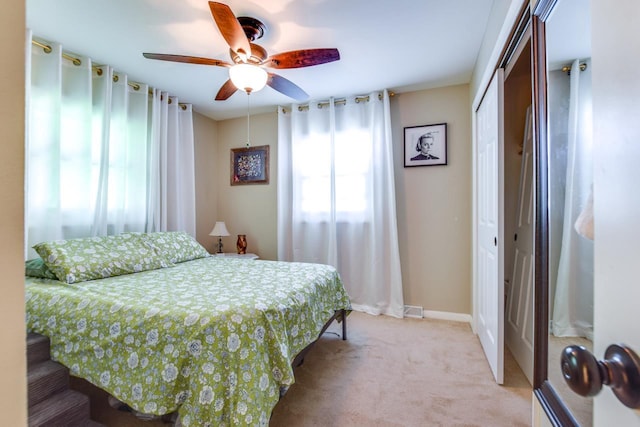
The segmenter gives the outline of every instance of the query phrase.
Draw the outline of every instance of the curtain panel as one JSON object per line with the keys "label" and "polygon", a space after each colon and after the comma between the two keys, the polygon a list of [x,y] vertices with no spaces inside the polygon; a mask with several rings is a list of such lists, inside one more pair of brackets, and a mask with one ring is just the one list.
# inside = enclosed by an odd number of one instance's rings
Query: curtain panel
{"label": "curtain panel", "polygon": [[117,73],[108,65],[93,66],[91,58],[78,56],[79,64],[64,58],[62,45],[49,42],[52,50],[49,54],[34,46],[27,55],[26,121],[26,217],[25,226],[27,258],[37,256],[31,247],[40,241],[120,233],[126,231],[150,231],[183,230],[195,235],[195,203],[192,108],[154,89],[151,99],[148,86],[138,83],[130,85],[125,74]]}
{"label": "curtain panel", "polygon": [[[553,297],[553,309],[551,319],[552,333],[556,336],[579,336],[593,339],[593,321],[594,299],[593,289],[594,277],[594,246],[593,241],[579,235],[575,227],[578,217],[587,204],[593,184],[593,148],[591,118],[592,114],[591,61],[586,59],[587,67],[584,71],[572,72],[569,77],[563,76],[568,81],[568,104],[556,108],[556,120],[560,119],[564,136],[560,152],[564,155],[563,163],[558,162],[558,175],[563,175],[565,179],[562,186],[562,190],[552,194],[553,202],[559,207],[563,207],[561,228],[555,235],[562,235],[557,275]],[[572,65],[572,70],[580,70],[580,61],[576,59]],[[555,86],[550,85],[550,93],[559,89]]]}
{"label": "curtain panel", "polygon": [[150,186],[147,196],[147,212],[146,231],[184,230],[195,237],[195,168],[192,105],[180,104],[177,97],[173,97],[166,93],[154,88],[151,101],[151,120],[149,120],[149,130],[150,134],[149,147],[150,152],[147,172],[149,177],[148,181]]}
{"label": "curtain panel", "polygon": [[373,93],[367,98],[351,98],[337,104],[332,98],[327,105],[292,106],[290,112],[279,107],[278,122],[278,255],[280,260],[324,263],[336,267],[350,296],[354,309],[372,314],[385,314],[403,318],[402,284],[397,234],[392,146],[388,94],[386,90],[383,94]]}

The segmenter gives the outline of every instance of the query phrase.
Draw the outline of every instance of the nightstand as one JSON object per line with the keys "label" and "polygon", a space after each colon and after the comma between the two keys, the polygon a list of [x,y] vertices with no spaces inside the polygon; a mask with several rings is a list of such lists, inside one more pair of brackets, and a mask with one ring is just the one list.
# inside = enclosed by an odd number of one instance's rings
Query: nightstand
{"label": "nightstand", "polygon": [[219,254],[217,253],[213,255],[216,256],[232,258],[237,258],[249,260],[254,260],[259,258],[259,256],[253,253],[240,254],[234,253],[225,253]]}

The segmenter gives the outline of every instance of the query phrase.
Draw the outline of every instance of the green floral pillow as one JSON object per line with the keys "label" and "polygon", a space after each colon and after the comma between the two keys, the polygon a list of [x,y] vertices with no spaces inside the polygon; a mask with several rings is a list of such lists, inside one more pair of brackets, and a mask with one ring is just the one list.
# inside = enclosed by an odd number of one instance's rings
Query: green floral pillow
{"label": "green floral pillow", "polygon": [[45,242],[36,244],[34,248],[46,265],[61,282],[72,283],[109,277],[172,266],[167,257],[157,251],[154,246],[149,244],[142,233],[124,233],[116,236],[103,236]]}
{"label": "green floral pillow", "polygon": [[168,258],[173,263],[179,263],[191,260],[210,256],[207,250],[195,240],[192,236],[185,232],[177,231],[172,232],[156,232],[143,235],[162,255]]}
{"label": "green floral pillow", "polygon": [[30,277],[43,278],[55,280],[59,280],[58,279],[55,274],[49,269],[41,258],[34,258],[36,259],[29,260],[25,262],[25,275]]}

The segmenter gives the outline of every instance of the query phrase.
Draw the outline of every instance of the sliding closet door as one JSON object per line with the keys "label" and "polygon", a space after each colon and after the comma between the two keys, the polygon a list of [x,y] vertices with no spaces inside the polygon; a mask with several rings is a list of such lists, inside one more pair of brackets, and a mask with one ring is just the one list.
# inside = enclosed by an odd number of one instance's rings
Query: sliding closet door
{"label": "sliding closet door", "polygon": [[476,180],[476,227],[477,233],[476,246],[476,263],[475,304],[476,328],[485,353],[497,383],[503,384],[504,344],[504,257],[503,232],[503,198],[504,194],[503,175],[503,92],[504,72],[500,68],[494,76],[476,112],[477,175]]}

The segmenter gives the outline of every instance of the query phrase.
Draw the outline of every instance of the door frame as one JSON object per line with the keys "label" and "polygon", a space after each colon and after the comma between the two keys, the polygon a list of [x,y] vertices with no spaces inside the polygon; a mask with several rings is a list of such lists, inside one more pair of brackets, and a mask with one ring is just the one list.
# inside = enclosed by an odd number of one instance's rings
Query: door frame
{"label": "door frame", "polygon": [[547,74],[545,24],[558,0],[538,0],[532,11],[532,45],[533,55],[532,59],[533,75],[533,129],[535,192],[535,218],[536,224],[534,242],[535,252],[534,279],[535,283],[534,292],[534,371],[533,380],[534,394],[553,426],[567,427],[572,426],[579,427],[579,425],[548,380],[548,344],[549,322],[549,254],[548,176],[547,91]]}

